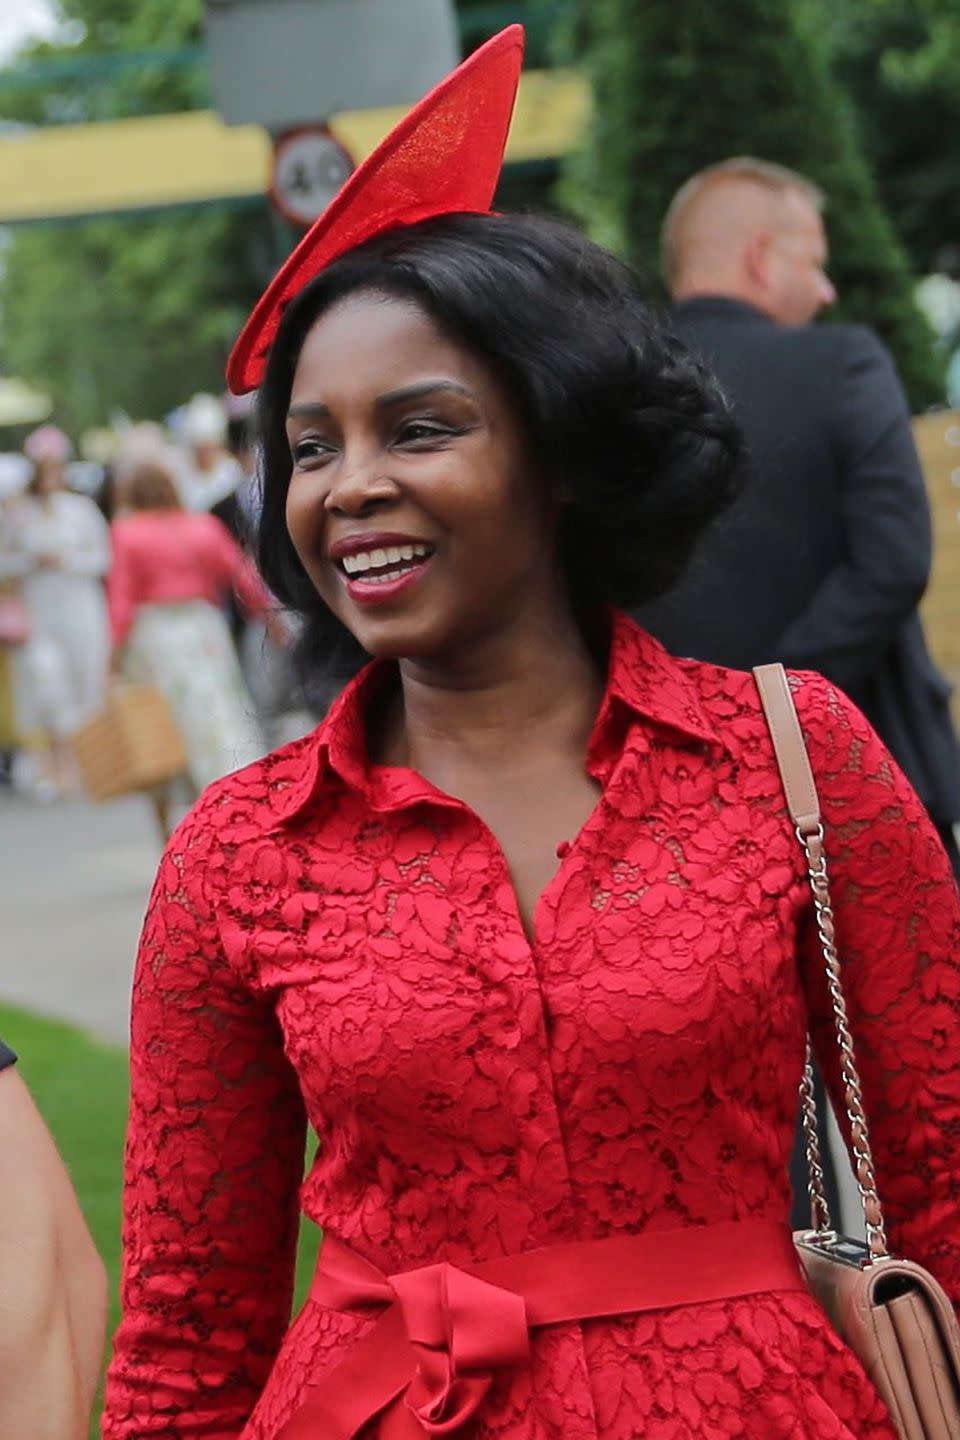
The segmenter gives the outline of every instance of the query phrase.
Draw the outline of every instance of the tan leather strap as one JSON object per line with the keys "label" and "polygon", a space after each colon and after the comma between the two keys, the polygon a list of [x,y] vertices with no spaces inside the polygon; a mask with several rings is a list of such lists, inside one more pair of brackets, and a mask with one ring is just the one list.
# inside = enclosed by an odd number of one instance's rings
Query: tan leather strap
{"label": "tan leather strap", "polygon": [[821,821],[819,798],[804,738],[785,671],[781,664],[776,663],[755,667],[753,671],[773,743],[791,818],[801,834],[807,835],[818,831]]}
{"label": "tan leather strap", "polygon": [[[772,664],[754,668],[754,675],[773,743],[789,812],[805,855],[814,906],[814,915],[833,1013],[846,1111],[849,1119],[854,1172],[862,1204],[868,1247],[874,1260],[888,1255],[884,1223],[854,1047],[847,1013],[830,891],[824,833],[814,776],[786,674],[781,664]],[[808,1036],[803,1080],[801,1084],[801,1110],[808,1160],[813,1228],[823,1235],[833,1232],[820,1155],[810,1041]]]}

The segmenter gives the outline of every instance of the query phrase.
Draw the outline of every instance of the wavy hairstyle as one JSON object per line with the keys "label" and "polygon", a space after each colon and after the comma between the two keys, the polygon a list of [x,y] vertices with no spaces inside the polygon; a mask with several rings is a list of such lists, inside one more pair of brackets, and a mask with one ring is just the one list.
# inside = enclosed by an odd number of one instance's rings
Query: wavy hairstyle
{"label": "wavy hairstyle", "polygon": [[306,619],[301,658],[333,662],[362,658],[359,648],[317,594],[300,563],[286,529],[285,504],[293,464],[284,428],[295,370],[306,335],[322,314],[349,294],[364,291],[415,302],[444,335],[481,359],[512,398],[543,480],[565,495],[559,534],[560,558],[578,614],[606,602],[636,606],[661,594],[680,576],[705,525],[731,502],[738,490],[740,436],[724,397],[704,366],[655,317],[635,272],[568,226],[538,216],[454,214],[381,234],[344,255],[306,286],[287,308],[272,348],[259,398],[263,506],[256,539],[260,568],[273,593]]}

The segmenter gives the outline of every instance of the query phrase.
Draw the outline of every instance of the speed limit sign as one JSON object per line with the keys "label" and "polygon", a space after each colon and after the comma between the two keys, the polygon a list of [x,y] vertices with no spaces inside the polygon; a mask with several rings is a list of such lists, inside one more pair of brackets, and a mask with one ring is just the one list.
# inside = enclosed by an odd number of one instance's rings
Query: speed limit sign
{"label": "speed limit sign", "polygon": [[291,223],[304,227],[311,225],[326,208],[355,167],[351,157],[325,126],[315,125],[291,129],[275,137],[270,197],[277,210]]}

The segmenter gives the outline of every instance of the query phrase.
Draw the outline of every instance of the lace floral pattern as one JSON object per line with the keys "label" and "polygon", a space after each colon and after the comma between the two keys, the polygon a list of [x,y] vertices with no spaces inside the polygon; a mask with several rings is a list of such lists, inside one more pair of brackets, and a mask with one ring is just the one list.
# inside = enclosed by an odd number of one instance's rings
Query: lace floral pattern
{"label": "lace floral pattern", "polygon": [[[525,939],[504,857],[480,819],[410,771],[369,766],[362,718],[380,671],[353,682],[315,734],[214,785],[171,840],[157,878],[138,957],[132,1037],[132,1110],[126,1163],[124,1311],[106,1392],[106,1439],[273,1440],[309,1385],[334,1366],[369,1321],[307,1305],[289,1325],[299,1189],[308,1117],[320,1151],[299,1193],[299,1203],[316,1222],[390,1270],[445,1259],[461,1263],[570,1239],[790,1214],[787,1178],[808,1002],[825,1069],[836,1094],[827,1004],[801,859],[751,676],[672,658],[624,617],[615,616],[606,696],[596,722],[587,762],[603,793],[591,820],[567,848],[535,914],[535,944]],[[947,860],[916,798],[858,711],[813,675],[794,678],[828,826],[841,955],[892,1243],[931,1268],[960,1300],[959,907]],[[536,1332],[528,1368],[498,1378],[470,1433],[517,1440],[894,1440],[876,1393],[813,1302],[804,1294],[770,1294]]]}

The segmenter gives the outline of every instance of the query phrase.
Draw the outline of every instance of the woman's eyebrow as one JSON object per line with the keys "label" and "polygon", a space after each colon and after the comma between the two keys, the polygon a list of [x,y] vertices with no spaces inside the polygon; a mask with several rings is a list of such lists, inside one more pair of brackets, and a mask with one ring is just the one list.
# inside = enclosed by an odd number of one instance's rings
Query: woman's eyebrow
{"label": "woman's eyebrow", "polygon": [[[383,409],[408,401],[419,399],[438,392],[456,393],[473,399],[473,392],[467,387],[455,381],[442,379],[431,379],[393,390],[377,397],[374,403],[376,408]],[[331,413],[329,407],[320,402],[304,401],[292,404],[287,411],[287,419],[309,419],[316,420],[329,418]]]}
{"label": "woman's eyebrow", "polygon": [[287,420],[304,418],[311,419],[322,419],[329,418],[330,412],[329,407],[317,402],[300,402],[290,406],[287,413]]}
{"label": "woman's eyebrow", "polygon": [[388,392],[378,397],[375,402],[377,408],[386,408],[402,402],[423,398],[428,395],[439,392],[451,392],[472,398],[472,393],[469,388],[455,381],[443,379],[430,379]]}

